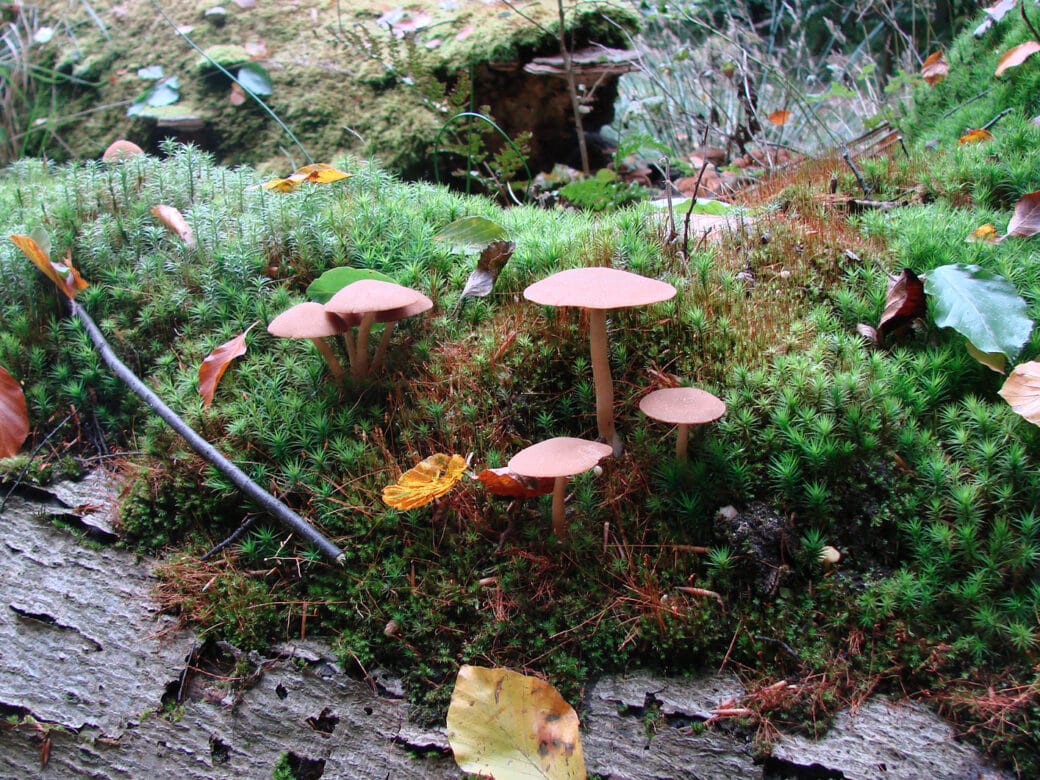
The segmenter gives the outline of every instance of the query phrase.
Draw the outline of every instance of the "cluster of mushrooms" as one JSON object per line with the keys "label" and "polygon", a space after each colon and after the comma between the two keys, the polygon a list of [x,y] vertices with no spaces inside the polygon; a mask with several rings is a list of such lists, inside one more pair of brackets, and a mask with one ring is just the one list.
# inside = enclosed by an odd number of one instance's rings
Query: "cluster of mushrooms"
{"label": "cluster of mushrooms", "polygon": [[[621,456],[622,446],[614,424],[612,376],[610,372],[606,320],[607,310],[655,304],[672,298],[677,293],[673,285],[621,270],[601,266],[563,270],[525,288],[526,299],[543,305],[580,308],[588,311],[591,359],[595,391],[599,442],[570,437],[557,437],[534,444],[514,455],[503,472],[521,479],[529,488],[524,497],[553,492],[553,531],[559,540],[566,536],[564,504],[568,478],[593,468],[606,456]],[[345,286],[324,305],[312,302],[298,304],[276,317],[267,328],[275,336],[312,339],[326,360],[338,381],[346,374],[324,337],[343,335],[353,378],[362,379],[380,370],[385,358],[395,321],[427,311],[433,304],[423,293],[393,283],[376,280],[361,280]],[[689,427],[718,419],[727,409],[722,401],[704,390],[680,387],[659,389],[646,395],[639,404],[642,412],[652,418],[678,426],[677,458],[686,458]],[[376,323],[387,324],[371,362],[367,357],[371,326]]]}

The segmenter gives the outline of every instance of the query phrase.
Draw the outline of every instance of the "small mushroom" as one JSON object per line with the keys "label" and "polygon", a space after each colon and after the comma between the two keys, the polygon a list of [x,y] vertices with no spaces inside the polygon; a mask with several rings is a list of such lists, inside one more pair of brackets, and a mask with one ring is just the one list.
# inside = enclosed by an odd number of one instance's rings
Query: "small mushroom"
{"label": "small mushroom", "polygon": [[621,443],[615,429],[613,406],[613,391],[607,344],[606,310],[646,305],[670,299],[677,292],[672,285],[618,269],[599,267],[562,270],[524,289],[524,298],[543,305],[580,307],[589,311],[590,348],[597,407],[597,425],[600,438],[612,446],[615,457],[621,454]]}
{"label": "small mushroom", "polygon": [[103,153],[102,157],[102,161],[108,163],[116,162],[145,154],[143,149],[133,142],[123,139],[118,139],[110,144]]}
{"label": "small mushroom", "polygon": [[313,342],[328,364],[336,380],[340,381],[344,374],[344,369],[330,347],[322,338],[342,333],[349,328],[343,321],[327,312],[321,304],[314,302],[305,302],[296,305],[278,315],[268,326],[268,332],[277,337],[290,338],[308,338]]}
{"label": "small mushroom", "polygon": [[722,416],[726,410],[726,404],[709,392],[695,388],[680,387],[659,389],[648,394],[640,401],[639,406],[642,412],[652,419],[678,425],[678,435],[676,449],[676,456],[681,459],[687,458],[689,426],[712,422]]}
{"label": "small mushroom", "polygon": [[[351,362],[351,375],[358,378],[366,376],[382,364],[389,341],[392,324],[405,317],[425,311],[432,307],[432,301],[418,291],[390,282],[372,279],[363,279],[348,285],[337,292],[325,305],[325,311],[341,318],[348,327],[358,326],[356,343],[352,342],[348,333],[343,334]],[[388,323],[383,338],[370,367],[368,356],[368,344],[371,327],[378,322]]]}
{"label": "small mushroom", "polygon": [[830,571],[841,559],[841,553],[834,546],[826,545],[820,551],[818,559],[826,571]]}
{"label": "small mushroom", "polygon": [[507,464],[510,471],[526,478],[554,478],[552,523],[554,533],[559,540],[566,536],[564,505],[566,484],[569,477],[593,468],[602,458],[612,455],[611,445],[570,437],[555,437],[530,446],[516,454]]}

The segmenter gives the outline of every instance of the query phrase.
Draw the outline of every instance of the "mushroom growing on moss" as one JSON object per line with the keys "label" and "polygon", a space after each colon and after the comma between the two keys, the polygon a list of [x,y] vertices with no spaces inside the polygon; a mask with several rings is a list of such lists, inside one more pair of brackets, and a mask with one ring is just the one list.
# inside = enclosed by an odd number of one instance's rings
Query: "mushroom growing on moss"
{"label": "mushroom growing on moss", "polygon": [[307,338],[311,340],[325,359],[337,381],[341,380],[344,374],[344,369],[329,345],[322,338],[346,332],[348,327],[343,321],[327,312],[321,304],[314,302],[305,302],[296,305],[278,315],[268,326],[267,331],[275,336],[285,338]]}
{"label": "mushroom growing on moss", "polygon": [[561,540],[566,537],[566,528],[564,508],[566,483],[569,477],[593,468],[603,458],[612,454],[611,445],[570,437],[555,437],[530,446],[516,454],[507,464],[509,471],[524,477],[554,479],[552,521],[554,534]]}
{"label": "mushroom growing on moss", "polygon": [[[324,306],[326,312],[339,317],[348,328],[357,326],[356,343],[346,331],[344,337],[351,362],[352,377],[363,378],[379,368],[385,356],[393,324],[406,317],[426,311],[432,307],[432,301],[420,292],[394,283],[373,279],[364,279],[343,287]],[[379,322],[387,324],[382,341],[370,366],[368,355],[368,343],[372,325]]]}
{"label": "mushroom growing on moss", "polygon": [[697,425],[713,421],[721,417],[726,411],[725,403],[709,392],[695,388],[685,387],[659,389],[648,394],[640,401],[639,406],[642,412],[652,419],[678,425],[678,434],[676,448],[676,457],[684,460],[687,456],[689,429],[691,425]]}
{"label": "mushroom growing on moss", "polygon": [[561,271],[531,285],[524,290],[524,295],[528,300],[545,305],[579,307],[589,311],[590,348],[597,407],[597,425],[600,438],[612,446],[615,457],[621,454],[621,443],[615,429],[613,405],[613,389],[609,363],[606,323],[606,310],[646,305],[668,300],[677,292],[672,285],[622,270],[602,267],[590,267]]}

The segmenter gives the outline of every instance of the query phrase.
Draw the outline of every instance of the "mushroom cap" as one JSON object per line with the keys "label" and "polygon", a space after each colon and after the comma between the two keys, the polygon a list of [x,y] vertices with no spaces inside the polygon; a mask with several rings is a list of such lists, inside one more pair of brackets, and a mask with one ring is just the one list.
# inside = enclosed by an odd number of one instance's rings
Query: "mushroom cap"
{"label": "mushroom cap", "polygon": [[661,389],[651,392],[640,401],[639,406],[642,412],[653,419],[673,424],[700,424],[712,421],[722,416],[726,411],[726,404],[711,393],[697,388],[681,387]]}
{"label": "mushroom cap", "polygon": [[395,309],[383,311],[377,313],[375,319],[377,323],[395,322],[430,310],[433,306],[433,301],[422,293],[418,293],[418,299],[409,305]]}
{"label": "mushroom cap", "polygon": [[133,142],[123,139],[118,139],[110,144],[103,153],[102,157],[102,161],[107,162],[115,162],[120,160],[142,155],[144,154],[143,149]]}
{"label": "mushroom cap", "polygon": [[508,463],[508,469],[518,475],[539,478],[569,476],[583,472],[593,467],[603,458],[612,454],[613,449],[610,445],[578,438],[566,437],[555,437],[530,446],[516,454]]}
{"label": "mushroom cap", "polygon": [[524,297],[536,303],[557,306],[574,306],[591,309],[611,309],[646,305],[671,299],[676,293],[676,289],[667,283],[622,270],[603,267],[589,267],[560,271],[527,287],[524,291]]}
{"label": "mushroom cap", "polygon": [[423,294],[415,290],[390,282],[372,279],[364,279],[352,283],[339,290],[325,305],[325,311],[341,316],[347,322],[351,321],[350,315],[361,315],[371,312],[388,312],[409,307],[424,298]]}
{"label": "mushroom cap", "polygon": [[319,338],[343,333],[348,327],[337,317],[328,313],[321,304],[309,301],[294,306],[275,317],[268,326],[268,332],[275,336],[286,338]]}

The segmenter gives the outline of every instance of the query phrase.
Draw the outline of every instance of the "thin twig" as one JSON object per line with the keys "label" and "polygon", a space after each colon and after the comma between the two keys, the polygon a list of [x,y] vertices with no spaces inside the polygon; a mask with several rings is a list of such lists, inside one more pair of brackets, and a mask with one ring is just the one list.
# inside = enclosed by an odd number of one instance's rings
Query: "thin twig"
{"label": "thin twig", "polygon": [[257,516],[251,516],[244,522],[229,536],[210,549],[200,556],[200,560],[205,561],[239,539],[257,522]]}
{"label": "thin twig", "polygon": [[1014,108],[1009,107],[1003,110],[985,124],[980,129],[987,131],[1006,115],[1014,111]]}
{"label": "thin twig", "polygon": [[119,378],[172,428],[183,437],[192,449],[217,469],[247,496],[296,534],[316,545],[325,557],[341,565],[346,561],[344,553],[306,521],[287,506],[255,483],[240,469],[225,457],[180,418],[117,357],[93,320],[75,301],[70,299],[69,304],[70,313],[79,319],[102,359],[114,374]]}
{"label": "thin twig", "polygon": [[865,195],[869,197],[872,193],[872,191],[853,162],[852,158],[847,145],[842,144],[842,154],[843,158],[852,171]]}
{"label": "thin twig", "polygon": [[1025,6],[1026,4],[1024,0],[1020,5],[1020,10],[1022,18],[1024,22],[1032,34],[1035,40],[1040,41],[1040,34],[1027,16]]}

